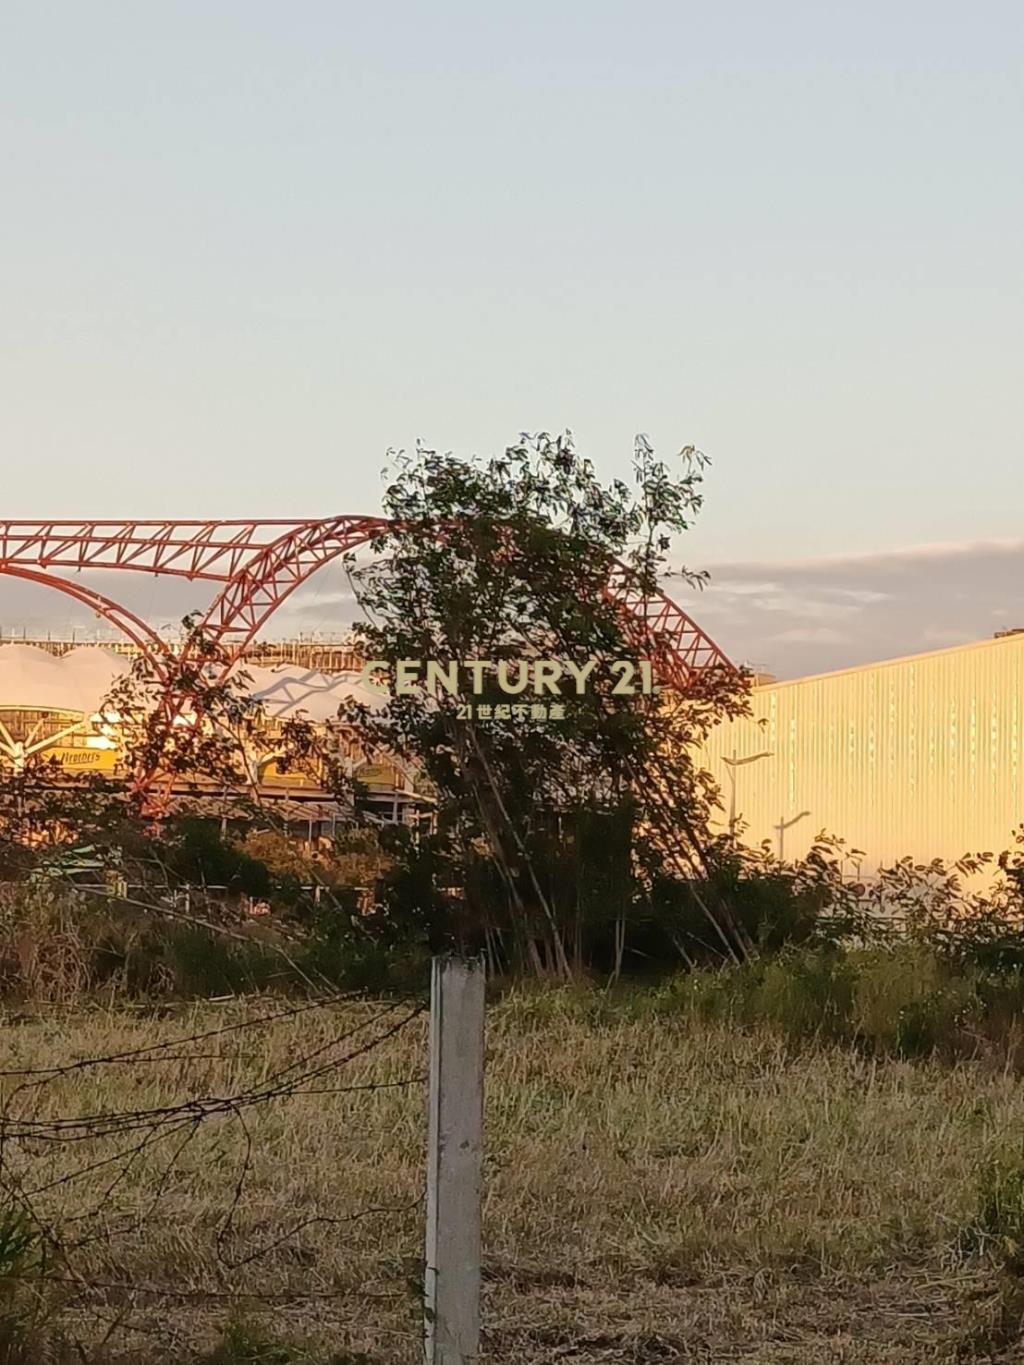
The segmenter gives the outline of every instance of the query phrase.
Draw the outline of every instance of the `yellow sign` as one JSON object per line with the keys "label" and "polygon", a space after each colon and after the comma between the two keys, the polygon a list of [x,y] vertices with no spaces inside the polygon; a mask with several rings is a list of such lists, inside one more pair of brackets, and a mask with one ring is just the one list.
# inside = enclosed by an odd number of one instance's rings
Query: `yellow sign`
{"label": "yellow sign", "polygon": [[377,763],[379,764],[365,764],[354,771],[353,777],[360,783],[370,786],[380,786],[391,788],[401,785],[398,772],[393,765]]}
{"label": "yellow sign", "polygon": [[44,750],[41,755],[43,762],[55,761],[67,772],[91,771],[109,773],[114,770],[117,760],[117,751],[113,749],[86,748],[67,746],[57,746]]}
{"label": "yellow sign", "polygon": [[298,765],[282,768],[277,761],[272,760],[260,769],[260,785],[275,787],[302,788],[318,789],[321,783],[317,777]]}

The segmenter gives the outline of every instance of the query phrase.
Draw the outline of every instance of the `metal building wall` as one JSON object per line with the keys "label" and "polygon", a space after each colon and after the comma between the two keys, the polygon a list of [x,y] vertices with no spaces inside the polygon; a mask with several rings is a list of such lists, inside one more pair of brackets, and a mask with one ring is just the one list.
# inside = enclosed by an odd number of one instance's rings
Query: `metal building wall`
{"label": "metal building wall", "polygon": [[[743,841],[755,845],[766,839],[787,857],[801,857],[821,829],[866,852],[866,870],[908,854],[920,860],[957,858],[968,852],[998,851],[1011,846],[1013,832],[1024,820],[1021,743],[1024,738],[1024,638],[1023,634],[753,689],[752,717],[717,727],[704,750],[705,763],[721,786],[725,824],[733,801],[736,816],[747,826]],[[731,767],[724,759],[753,759]]]}

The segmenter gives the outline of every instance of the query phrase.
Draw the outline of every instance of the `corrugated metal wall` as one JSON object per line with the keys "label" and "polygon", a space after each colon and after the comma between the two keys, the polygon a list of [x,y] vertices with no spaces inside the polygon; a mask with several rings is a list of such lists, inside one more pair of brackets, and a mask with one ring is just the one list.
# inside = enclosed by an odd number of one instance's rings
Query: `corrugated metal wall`
{"label": "corrugated metal wall", "polygon": [[1021,744],[1024,737],[1024,635],[1010,637],[753,689],[752,718],[723,725],[712,734],[703,757],[722,789],[725,824],[731,811],[748,827],[743,840],[755,845],[766,839],[787,857],[800,857],[823,828],[865,852],[867,869],[909,854],[919,859],[958,858],[965,853],[1010,848],[1014,829],[1024,821]]}

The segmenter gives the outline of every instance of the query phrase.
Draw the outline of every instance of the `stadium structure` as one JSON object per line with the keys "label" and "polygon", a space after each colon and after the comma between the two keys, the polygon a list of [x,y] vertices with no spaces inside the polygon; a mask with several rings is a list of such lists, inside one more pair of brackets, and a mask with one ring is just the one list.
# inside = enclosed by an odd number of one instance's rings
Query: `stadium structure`
{"label": "stadium structure", "polygon": [[[158,703],[158,723],[168,737],[181,722],[201,723],[196,698],[178,690],[177,680],[216,659],[214,682],[223,682],[242,661],[270,721],[269,733],[297,714],[325,724],[358,683],[351,674],[305,670],[278,647],[279,659],[266,659],[273,646],[260,641],[274,612],[318,570],[389,528],[377,517],[343,516],[299,521],[0,521],[0,573],[64,593],[121,633],[121,650],[17,646],[0,647],[0,757],[16,768],[41,752],[66,770],[118,771],[120,748],[117,727],[102,715],[99,704],[131,652],[145,657],[151,677],[164,686]],[[681,692],[705,669],[734,667],[711,639],[666,594],[642,592],[625,565],[614,565],[604,591],[620,607],[628,639],[651,661],[660,682]],[[152,575],[212,584],[212,601],[185,642],[166,641],[141,617],[88,582],[85,574]],[[414,777],[389,760],[386,764],[354,749],[347,757],[363,787],[380,785],[396,816],[404,798],[419,799]],[[323,796],[276,763],[272,748],[260,757],[260,783],[269,794]],[[157,767],[124,775],[156,815],[173,797],[173,783]]]}
{"label": "stadium structure", "polygon": [[993,639],[785,682],[767,681],[752,687],[750,717],[721,725],[709,737],[702,758],[723,792],[722,822],[753,847],[766,842],[775,854],[788,859],[802,856],[822,831],[863,852],[863,869],[868,873],[908,856],[921,863],[1009,849],[1024,817],[1024,632],[1007,632]]}
{"label": "stadium structure", "polygon": [[[749,716],[713,730],[701,757],[722,791],[721,822],[749,844],[767,843],[782,858],[799,857],[822,830],[863,851],[866,871],[909,855],[920,862],[1006,848],[1024,819],[1021,748],[1024,737],[1024,633],[787,682],[755,677]],[[272,727],[299,713],[326,723],[358,685],[351,648],[341,643],[267,641],[264,631],[275,610],[318,569],[387,527],[376,518],[346,516],[304,521],[0,521],[0,573],[47,586],[87,606],[124,637],[119,648],[84,648],[60,642],[0,646],[0,764],[16,765],[41,750],[68,770],[117,771],[118,738],[96,708],[131,652],[145,654],[155,675],[170,674],[175,645],[160,638],[146,622],[85,582],[89,571],[155,574],[211,583],[213,599],[199,626],[217,645],[225,674],[243,660],[272,724],[259,772],[267,793],[314,802],[324,795],[303,773],[288,774],[274,764]],[[621,605],[631,640],[652,661],[661,684],[683,693],[703,671],[734,666],[692,619],[666,596],[641,597],[624,567],[613,570],[606,592]],[[347,760],[394,816],[417,799],[414,776],[352,749]],[[167,696],[168,725],[188,707],[189,698]]]}
{"label": "stadium structure", "polygon": [[[751,716],[722,724],[712,732],[700,756],[721,790],[720,824],[754,847],[765,842],[779,857],[800,858],[823,830],[863,852],[866,872],[908,855],[921,862],[1007,848],[1024,818],[1024,632],[1004,637],[784,682],[761,676],[751,690]],[[119,736],[100,708],[111,686],[130,666],[131,647],[85,646],[68,641],[0,643],[0,772],[15,769],[37,754],[71,773],[96,772],[114,776],[121,771]],[[379,705],[379,696],[360,687],[358,653],[350,643],[294,640],[257,644],[245,660],[250,689],[268,717],[268,728],[255,760],[264,797],[288,800],[300,821],[333,819],[326,794],[309,770],[280,768],[275,761],[275,730],[285,720],[299,716],[329,726],[346,697]],[[385,819],[412,819],[426,800],[413,771],[362,752],[353,736],[338,733],[344,768],[364,788],[368,801]],[[337,671],[315,668],[326,661]]]}
{"label": "stadium structure", "polygon": [[[243,673],[247,690],[265,718],[247,756],[260,797],[286,802],[304,824],[336,818],[336,798],[326,789],[316,765],[281,763],[280,735],[285,721],[301,718],[333,736],[333,749],[343,772],[358,786],[365,804],[384,818],[399,820],[415,817],[429,806],[429,797],[410,768],[394,759],[365,753],[352,730],[337,723],[338,708],[349,698],[373,708],[380,705],[380,696],[362,685],[351,648],[338,647],[351,667],[331,674],[305,666],[302,656],[317,657],[322,646],[305,647],[299,642],[276,642],[266,653],[274,661],[269,667],[246,659]],[[131,667],[131,651],[52,641],[0,644],[0,772],[21,772],[35,761],[55,778],[93,773],[113,779],[129,780],[117,716],[106,701],[111,691]],[[266,657],[257,648],[253,658]]]}

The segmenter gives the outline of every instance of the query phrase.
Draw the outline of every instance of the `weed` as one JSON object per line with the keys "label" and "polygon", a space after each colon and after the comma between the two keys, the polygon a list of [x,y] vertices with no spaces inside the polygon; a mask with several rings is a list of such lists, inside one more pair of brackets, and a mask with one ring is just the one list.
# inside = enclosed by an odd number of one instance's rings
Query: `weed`
{"label": "weed", "polygon": [[979,1205],[975,1216],[961,1231],[958,1241],[959,1250],[966,1254],[983,1254],[991,1256],[1009,1275],[1024,1276],[1024,1163],[1021,1159],[1004,1157],[983,1168],[979,1182]]}
{"label": "weed", "polygon": [[228,1325],[220,1341],[209,1351],[194,1358],[192,1365],[373,1365],[371,1358],[363,1353],[311,1353],[302,1347],[286,1344],[269,1338],[259,1330],[242,1322],[236,1322]]}

